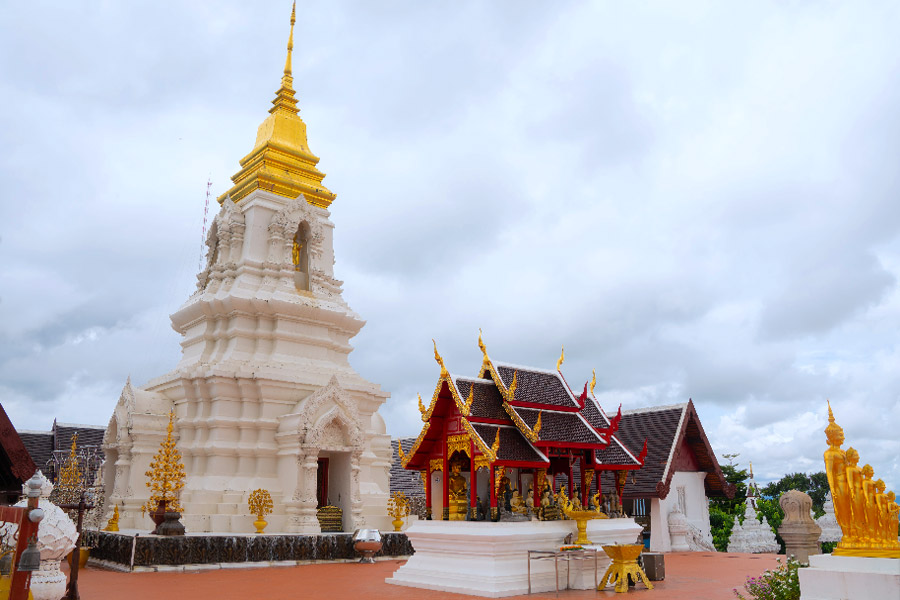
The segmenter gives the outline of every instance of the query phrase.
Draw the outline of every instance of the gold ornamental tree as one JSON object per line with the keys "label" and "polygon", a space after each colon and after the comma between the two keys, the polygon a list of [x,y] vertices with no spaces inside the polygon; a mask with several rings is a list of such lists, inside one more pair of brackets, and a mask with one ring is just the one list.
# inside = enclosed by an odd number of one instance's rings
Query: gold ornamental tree
{"label": "gold ornamental tree", "polygon": [[179,502],[178,495],[184,485],[185,471],[180,453],[177,449],[173,436],[174,418],[174,410],[169,413],[169,421],[166,438],[161,443],[160,448],[150,465],[150,469],[144,474],[149,478],[146,484],[151,490],[151,495],[149,499],[142,507],[142,511],[155,511],[161,502],[165,502],[166,510],[184,512]]}

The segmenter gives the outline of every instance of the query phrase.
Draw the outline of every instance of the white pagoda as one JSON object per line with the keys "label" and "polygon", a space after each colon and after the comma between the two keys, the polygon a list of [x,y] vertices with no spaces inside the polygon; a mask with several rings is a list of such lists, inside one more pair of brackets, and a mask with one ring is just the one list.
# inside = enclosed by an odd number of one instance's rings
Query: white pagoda
{"label": "white pagoda", "polygon": [[222,206],[209,231],[207,267],[198,275],[197,291],[171,317],[173,328],[182,335],[182,357],[174,370],[138,388],[127,381],[104,436],[107,506],[120,505],[120,528],[153,527],[139,509],[149,496],[145,473],[165,434],[169,410],[175,410],[177,440],[187,475],[180,501],[185,510],[182,521],[189,532],[254,532],[247,505],[248,494],[259,487],[269,490],[275,502],[267,533],[319,533],[318,508],[328,505],[341,508],[343,530],[389,526],[385,508],[389,490],[390,440],[378,410],[389,395],[362,377],[349,365],[350,341],[365,323],[342,299],[342,283],[334,278],[333,226],[327,209],[336,196],[321,183],[325,175],[316,168],[319,159],[309,149],[304,121],[300,118],[292,84],[291,63],[294,11],[284,73],[269,115],[259,127],[253,150],[242,160],[232,188],[217,199]]}

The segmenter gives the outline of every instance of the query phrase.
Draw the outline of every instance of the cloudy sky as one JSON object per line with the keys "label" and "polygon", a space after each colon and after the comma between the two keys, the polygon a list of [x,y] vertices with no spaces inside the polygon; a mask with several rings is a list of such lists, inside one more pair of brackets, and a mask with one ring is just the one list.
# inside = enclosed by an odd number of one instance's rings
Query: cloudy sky
{"label": "cloudy sky", "polygon": [[[900,485],[900,347],[900,168],[900,4],[894,2],[612,3],[522,2],[323,2],[301,2],[295,34],[294,78],[311,145],[334,193],[336,275],[345,281],[344,297],[369,323],[356,339],[351,364],[393,395],[382,411],[392,435],[417,435],[416,392],[429,396],[437,376],[430,340],[434,337],[451,371],[473,375],[479,367],[478,327],[494,359],[552,369],[565,344],[564,376],[578,388],[597,370],[597,392],[607,410],[694,401],[717,454],[739,453],[765,481],[793,471],[821,471],[827,397],[851,442],[894,490]],[[48,430],[54,419],[105,425],[126,377],[142,383],[175,367],[181,348],[167,317],[192,293],[200,256],[207,180],[214,198],[228,189],[279,84],[287,36],[290,2],[5,2],[0,14],[0,400],[18,428]]]}

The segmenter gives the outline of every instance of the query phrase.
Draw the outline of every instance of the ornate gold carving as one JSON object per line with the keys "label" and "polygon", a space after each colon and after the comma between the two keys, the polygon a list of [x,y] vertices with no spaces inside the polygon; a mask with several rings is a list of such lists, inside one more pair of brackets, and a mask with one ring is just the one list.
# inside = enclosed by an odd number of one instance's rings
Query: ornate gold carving
{"label": "ornate gold carving", "polygon": [[895,501],[896,495],[892,492],[884,495],[885,485],[882,480],[873,481],[874,471],[868,463],[861,470],[857,467],[859,456],[855,449],[849,447],[846,453],[840,447],[844,441],[843,429],[836,423],[829,403],[828,407],[829,425],[824,429],[829,446],[824,455],[826,470],[835,510],[835,517],[843,532],[842,538],[833,552],[834,555],[892,558],[900,558],[900,544],[896,536],[899,508]]}
{"label": "ornate gold carving", "polygon": [[474,401],[474,382],[470,386],[470,390],[469,395],[466,401],[464,406],[465,410],[463,414],[468,417],[471,411],[471,407]]}
{"label": "ornate gold carving", "polygon": [[505,472],[506,468],[502,466],[496,470],[495,475],[494,488],[495,494],[495,498],[499,498],[499,489],[500,483],[504,476],[505,476]]}
{"label": "ornate gold carving", "polygon": [[589,489],[594,477],[595,473],[594,469],[585,469],[585,481],[584,485],[586,489]]}
{"label": "ornate gold carving", "polygon": [[564,345],[561,350],[561,353],[556,365],[557,370],[559,371],[561,366],[564,361]]}
{"label": "ornate gold carving", "polygon": [[425,470],[420,471],[420,476],[422,480],[423,489],[427,489],[427,485],[429,476],[429,472],[427,469]]}
{"label": "ornate gold carving", "polygon": [[451,435],[447,437],[447,458],[451,457],[454,452],[458,451],[464,453],[468,456],[470,456],[470,438],[468,434]]}
{"label": "ornate gold carving", "polygon": [[411,459],[415,454],[424,438],[427,432],[430,427],[430,422],[425,422],[424,426],[416,440],[409,451],[401,461],[401,466],[405,468]]}
{"label": "ornate gold carving", "polygon": [[441,377],[445,377],[448,373],[443,360],[436,347],[436,343],[433,338],[434,352],[434,356],[436,361],[440,365],[441,369]]}
{"label": "ornate gold carving", "polygon": [[418,404],[418,408],[423,419],[424,420],[428,420],[426,419],[425,418],[426,412],[428,412],[422,401],[421,395],[417,393]]}
{"label": "ornate gold carving", "polygon": [[596,373],[594,369],[592,369],[592,379],[590,383],[590,390],[592,397],[594,394],[594,390],[596,383]]}
{"label": "ornate gold carving", "polygon": [[509,387],[505,395],[506,401],[514,401],[515,392],[517,388],[517,369],[514,373],[513,378]]}
{"label": "ornate gold carving", "polygon": [[438,471],[443,471],[443,459],[438,458],[436,459],[432,459],[429,464],[429,469],[431,472]]}
{"label": "ornate gold carving", "polygon": [[542,427],[542,411],[540,411],[538,417],[532,430],[536,438],[536,440]]}
{"label": "ornate gold carving", "polygon": [[490,362],[486,348],[482,338],[482,332],[479,327],[479,333],[478,344],[479,348],[482,352],[483,356],[483,366],[485,363],[489,364]]}
{"label": "ornate gold carving", "polygon": [[596,510],[587,510],[582,507],[579,498],[568,499],[564,485],[557,495],[557,502],[559,507],[568,518],[575,521],[578,529],[578,537],[573,544],[580,545],[589,545],[593,542],[587,539],[586,530],[587,521],[594,519],[599,519],[608,518],[606,514],[601,511],[598,503],[595,502]]}
{"label": "ornate gold carving", "polygon": [[466,431],[481,453],[489,457],[490,462],[493,463],[496,459],[496,455],[481,439],[467,419],[462,418],[461,421]]}
{"label": "ornate gold carving", "polygon": [[398,446],[397,444],[398,450],[398,455],[402,463],[404,461],[405,455],[400,441],[398,439]]}
{"label": "ornate gold carving", "polygon": [[504,409],[508,415],[516,425],[522,434],[526,436],[527,439],[533,443],[538,440],[538,434],[529,427],[528,426],[515,410],[508,402],[504,402],[503,405]]}
{"label": "ornate gold carving", "polygon": [[615,592],[624,593],[629,592],[629,581],[636,582],[640,579],[648,590],[652,590],[653,586],[642,569],[637,563],[637,559],[643,550],[643,545],[615,545],[613,546],[603,546],[603,549],[612,561],[603,576],[597,589],[602,591],[607,585],[615,582]]}
{"label": "ornate gold carving", "polygon": [[489,458],[485,455],[480,455],[475,457],[474,462],[475,467],[476,471],[483,469],[488,469],[490,466]]}
{"label": "ornate gold carving", "polygon": [[495,458],[498,451],[499,451],[500,443],[500,429],[498,426],[496,434],[495,439],[491,447],[491,452],[494,454]]}

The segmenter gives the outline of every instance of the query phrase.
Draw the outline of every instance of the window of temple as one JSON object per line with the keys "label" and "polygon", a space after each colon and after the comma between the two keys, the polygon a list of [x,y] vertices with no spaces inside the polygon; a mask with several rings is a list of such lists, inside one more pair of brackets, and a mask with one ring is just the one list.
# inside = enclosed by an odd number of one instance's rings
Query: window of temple
{"label": "window of temple", "polygon": [[308,248],[310,236],[310,230],[309,225],[305,222],[301,222],[294,236],[292,248],[292,260],[294,267],[294,278],[297,289],[306,291],[310,290],[309,271],[309,255]]}

